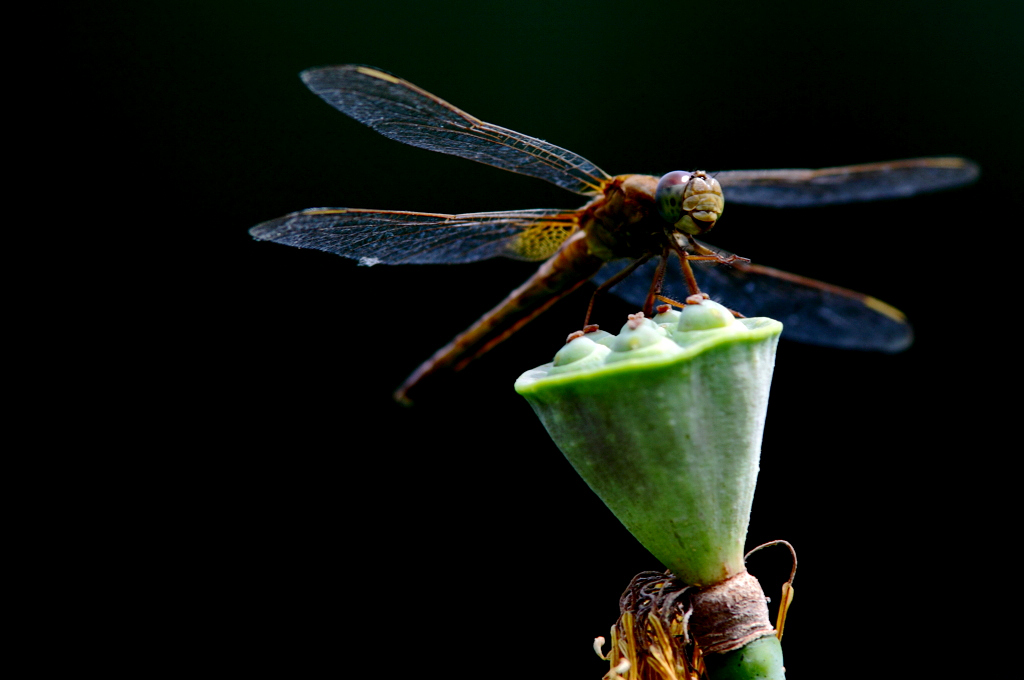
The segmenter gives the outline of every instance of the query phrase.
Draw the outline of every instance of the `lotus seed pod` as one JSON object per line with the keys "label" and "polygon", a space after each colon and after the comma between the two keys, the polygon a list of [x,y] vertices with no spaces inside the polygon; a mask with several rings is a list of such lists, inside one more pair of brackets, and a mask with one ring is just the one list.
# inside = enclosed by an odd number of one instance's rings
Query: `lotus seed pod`
{"label": "lotus seed pod", "polygon": [[699,305],[688,305],[681,314],[677,330],[667,337],[651,319],[631,318],[603,356],[563,364],[563,359],[522,374],[515,387],[529,402],[564,455],[628,530],[679,578],[692,585],[711,585],[744,571],[743,549],[759,464],[759,454],[780,323],[765,318],[736,319],[721,317],[722,306],[706,301]]}

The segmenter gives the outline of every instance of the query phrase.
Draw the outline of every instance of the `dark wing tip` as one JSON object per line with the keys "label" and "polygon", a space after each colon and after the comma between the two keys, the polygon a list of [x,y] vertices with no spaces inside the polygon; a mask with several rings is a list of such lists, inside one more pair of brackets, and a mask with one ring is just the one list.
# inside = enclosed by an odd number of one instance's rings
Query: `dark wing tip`
{"label": "dark wing tip", "polygon": [[311,89],[315,90],[318,83],[347,72],[357,72],[361,76],[385,80],[396,83],[400,78],[382,69],[373,66],[360,64],[344,64],[309,68],[301,71],[299,75],[303,82]]}
{"label": "dark wing tip", "polygon": [[262,241],[273,241],[279,234],[279,227],[292,216],[288,215],[261,223],[254,226],[249,229],[249,233],[254,239]]}
{"label": "dark wing tip", "polygon": [[299,74],[300,79],[306,84],[308,85],[311,79],[315,78],[317,74],[329,68],[339,68],[337,67],[315,67],[303,70]]}
{"label": "dark wing tip", "polygon": [[969,184],[975,182],[980,177],[981,171],[979,164],[967,158],[958,157],[958,160],[961,162],[963,171],[963,184]]}
{"label": "dark wing tip", "polygon": [[374,69],[375,67],[358,64],[338,64],[334,65],[329,65],[306,68],[300,72],[300,76],[304,81],[311,77],[321,73],[348,70],[353,70],[359,68],[369,68]]}
{"label": "dark wing tip", "polygon": [[930,178],[925,178],[917,188],[909,195],[959,188],[975,183],[978,179],[981,173],[979,164],[967,158],[952,156],[954,157],[920,158],[920,165],[927,170],[938,171],[938,174]]}
{"label": "dark wing tip", "polygon": [[315,93],[319,92],[322,85],[334,75],[340,72],[354,70],[357,65],[340,65],[336,66],[329,66],[309,68],[300,72],[300,77],[303,82],[309,89]]}
{"label": "dark wing tip", "polygon": [[270,221],[264,222],[250,228],[248,232],[254,239],[262,241],[271,240],[273,231],[275,229],[277,220]]}
{"label": "dark wing tip", "polygon": [[255,225],[249,229],[249,233],[255,240],[289,243],[286,238],[294,236],[304,231],[303,227],[308,225],[304,225],[303,221],[296,219],[325,210],[340,210],[325,208],[311,208],[295,212]]}
{"label": "dark wing tip", "polygon": [[912,326],[906,322],[903,335],[895,337],[885,346],[879,350],[884,353],[893,354],[902,352],[906,350],[914,343],[915,337]]}

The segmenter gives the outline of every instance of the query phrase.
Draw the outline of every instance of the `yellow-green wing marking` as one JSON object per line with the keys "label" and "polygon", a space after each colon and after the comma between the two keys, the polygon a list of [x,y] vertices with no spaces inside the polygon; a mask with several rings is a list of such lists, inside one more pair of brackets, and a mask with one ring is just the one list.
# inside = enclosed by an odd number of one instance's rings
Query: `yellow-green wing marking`
{"label": "yellow-green wing marking", "polygon": [[262,223],[250,229],[253,238],[304,248],[317,249],[358,260],[364,265],[395,264],[466,263],[501,256],[519,260],[538,261],[547,259],[578,226],[578,212],[549,209],[494,212],[451,215],[430,213],[340,208],[311,208]]}
{"label": "yellow-green wing marking", "polygon": [[306,70],[300,75],[308,87],[332,106],[389,138],[418,147],[465,158],[515,172],[544,179],[568,190],[585,195],[599,195],[610,178],[606,173],[589,161],[567,150],[532,137],[482,121],[402,79],[375,68],[356,65],[343,65]]}
{"label": "yellow-green wing marking", "polygon": [[979,174],[979,167],[970,160],[957,157],[938,157],[910,159],[878,163],[818,169],[741,170],[711,173],[721,183],[726,203],[746,204],[773,207],[804,207],[899,198],[961,186],[975,181]]}

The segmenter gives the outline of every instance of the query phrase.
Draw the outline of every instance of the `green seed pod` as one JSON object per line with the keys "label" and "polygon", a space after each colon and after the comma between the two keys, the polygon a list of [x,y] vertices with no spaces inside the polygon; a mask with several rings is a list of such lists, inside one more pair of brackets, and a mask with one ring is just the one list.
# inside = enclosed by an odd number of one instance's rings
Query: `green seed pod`
{"label": "green seed pod", "polygon": [[[688,305],[679,319],[679,329],[667,334],[649,319],[631,319],[603,358],[587,351],[583,360],[558,365],[548,364],[521,375],[515,389],[528,400],[554,440],[577,471],[634,536],[682,580],[693,585],[711,585],[743,571],[743,549],[759,464],[760,447],[777,342],[783,325],[770,319],[736,319],[720,316],[715,304]],[[577,342],[596,346],[583,335],[561,350],[567,353]]]}

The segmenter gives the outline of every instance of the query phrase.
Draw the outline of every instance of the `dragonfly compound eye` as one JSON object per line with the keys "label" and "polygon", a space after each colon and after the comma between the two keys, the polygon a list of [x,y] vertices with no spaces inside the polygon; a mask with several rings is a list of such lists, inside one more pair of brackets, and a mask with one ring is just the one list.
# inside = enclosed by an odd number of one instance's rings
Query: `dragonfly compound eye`
{"label": "dragonfly compound eye", "polygon": [[702,171],[691,173],[676,171],[663,175],[658,184],[655,197],[660,216],[678,229],[689,234],[698,235],[709,231],[721,215],[724,207],[724,200],[719,182]]}

